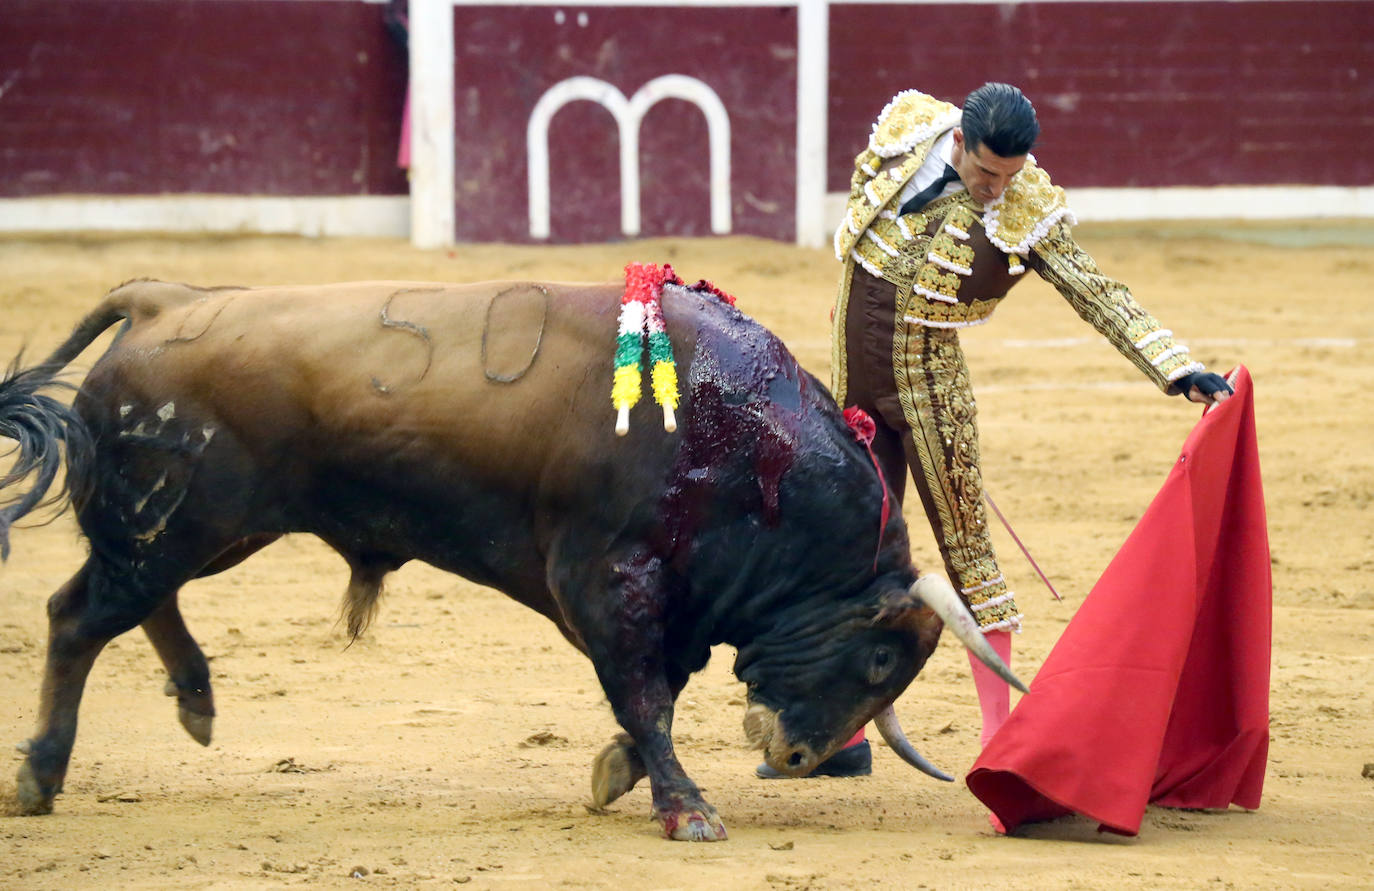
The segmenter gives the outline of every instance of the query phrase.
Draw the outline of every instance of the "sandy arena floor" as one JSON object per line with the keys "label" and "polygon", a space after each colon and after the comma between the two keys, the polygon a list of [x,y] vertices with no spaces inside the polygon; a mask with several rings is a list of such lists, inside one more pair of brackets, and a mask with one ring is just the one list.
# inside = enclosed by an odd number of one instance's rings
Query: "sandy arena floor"
{"label": "sandy arena floor", "polygon": [[[729,670],[733,652],[720,652],[681,697],[674,732],[681,760],[726,821],[731,840],[710,846],[667,843],[650,820],[647,783],[596,816],[586,810],[590,761],[617,729],[589,665],[545,620],[499,594],[416,564],[392,576],[380,616],[367,637],[349,648],[336,618],[347,575],[343,561],[311,537],[288,538],[227,573],[188,585],[181,605],[212,664],[219,713],[212,746],[201,749],[178,726],[161,667],[141,631],[112,642],[91,674],[70,774],[52,817],[0,817],[0,886],[11,888],[493,887],[764,888],[1321,888],[1374,886],[1374,759],[1374,432],[1374,367],[1366,352],[1374,346],[1374,229],[1364,226],[1082,227],[1080,240],[1210,366],[1247,365],[1253,374],[1274,568],[1273,739],[1264,802],[1257,812],[1148,811],[1138,839],[1099,835],[1091,821],[1071,818],[998,838],[965,785],[931,782],[878,745],[871,778],[759,782],[741,729],[743,692]],[[1030,622],[1016,643],[1015,668],[1029,679],[1163,481],[1199,409],[1160,395],[1039,280],[1022,284],[989,324],[965,336],[980,403],[987,485],[1066,599],[1055,604],[1005,533],[999,551]],[[474,246],[428,253],[386,240],[91,238],[0,239],[0,356],[46,354],[109,287],[141,275],[202,284],[257,284],[364,279],[616,279],[627,261],[672,262],[685,279],[709,278],[738,297],[739,307],[778,332],[809,369],[828,380],[827,318],[838,267],[826,252],[743,238],[548,248]],[[0,571],[0,739],[15,744],[32,733],[46,630],[44,600],[79,566],[84,549],[67,514],[49,526],[16,530],[12,557]],[[964,654],[948,638],[898,706],[915,744],[938,764],[962,774],[977,754],[978,709]],[[909,510],[918,565],[937,564],[927,527]],[[17,752],[0,780],[0,795],[11,796]]]}

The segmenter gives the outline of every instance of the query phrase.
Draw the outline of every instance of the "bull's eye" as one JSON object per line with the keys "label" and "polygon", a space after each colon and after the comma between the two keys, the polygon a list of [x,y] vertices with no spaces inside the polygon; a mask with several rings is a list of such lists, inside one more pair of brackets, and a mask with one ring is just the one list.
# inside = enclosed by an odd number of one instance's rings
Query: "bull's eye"
{"label": "bull's eye", "polygon": [[876,647],[871,656],[867,674],[868,683],[872,685],[881,684],[891,673],[896,665],[896,655],[891,648],[884,646]]}

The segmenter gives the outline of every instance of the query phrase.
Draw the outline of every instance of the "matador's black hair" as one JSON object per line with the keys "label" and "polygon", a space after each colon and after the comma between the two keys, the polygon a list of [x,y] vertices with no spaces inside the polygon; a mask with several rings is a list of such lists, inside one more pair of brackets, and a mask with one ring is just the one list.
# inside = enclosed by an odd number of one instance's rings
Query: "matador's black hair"
{"label": "matador's black hair", "polygon": [[1027,154],[1036,141],[1040,130],[1034,107],[1018,88],[1010,84],[989,82],[970,93],[964,103],[961,124],[966,149],[976,151],[983,144],[999,157],[1015,157]]}

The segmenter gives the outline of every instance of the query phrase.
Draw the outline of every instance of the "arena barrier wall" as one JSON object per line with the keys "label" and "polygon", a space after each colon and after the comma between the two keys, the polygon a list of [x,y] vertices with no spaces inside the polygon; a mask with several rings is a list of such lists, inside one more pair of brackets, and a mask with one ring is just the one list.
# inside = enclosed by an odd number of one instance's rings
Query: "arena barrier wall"
{"label": "arena barrier wall", "polygon": [[[1036,157],[1066,189],[1080,218],[1374,216],[1374,4],[1360,0],[1220,0],[856,3],[839,0],[689,0],[673,4],[411,0],[412,60],[435,22],[453,38],[439,78],[413,62],[387,25],[388,5],[360,0],[5,0],[0,73],[0,230],[95,228],[427,235],[421,241],[598,241],[638,235],[744,234],[822,243],[873,119],[892,94],[914,86],[955,102],[986,79],[1016,82],[1035,100],[1044,129]],[[396,163],[407,83],[420,105],[410,178]]]}

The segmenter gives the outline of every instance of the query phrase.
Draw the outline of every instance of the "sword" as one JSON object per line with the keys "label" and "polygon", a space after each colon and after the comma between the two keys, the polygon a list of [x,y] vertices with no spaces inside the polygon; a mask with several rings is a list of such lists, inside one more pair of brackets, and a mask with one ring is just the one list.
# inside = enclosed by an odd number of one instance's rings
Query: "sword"
{"label": "sword", "polygon": [[1029,562],[1032,567],[1049,589],[1054,598],[1058,601],[1063,601],[1061,597],[1013,529],[1005,516],[998,507],[985,487],[983,494],[984,498]]}

